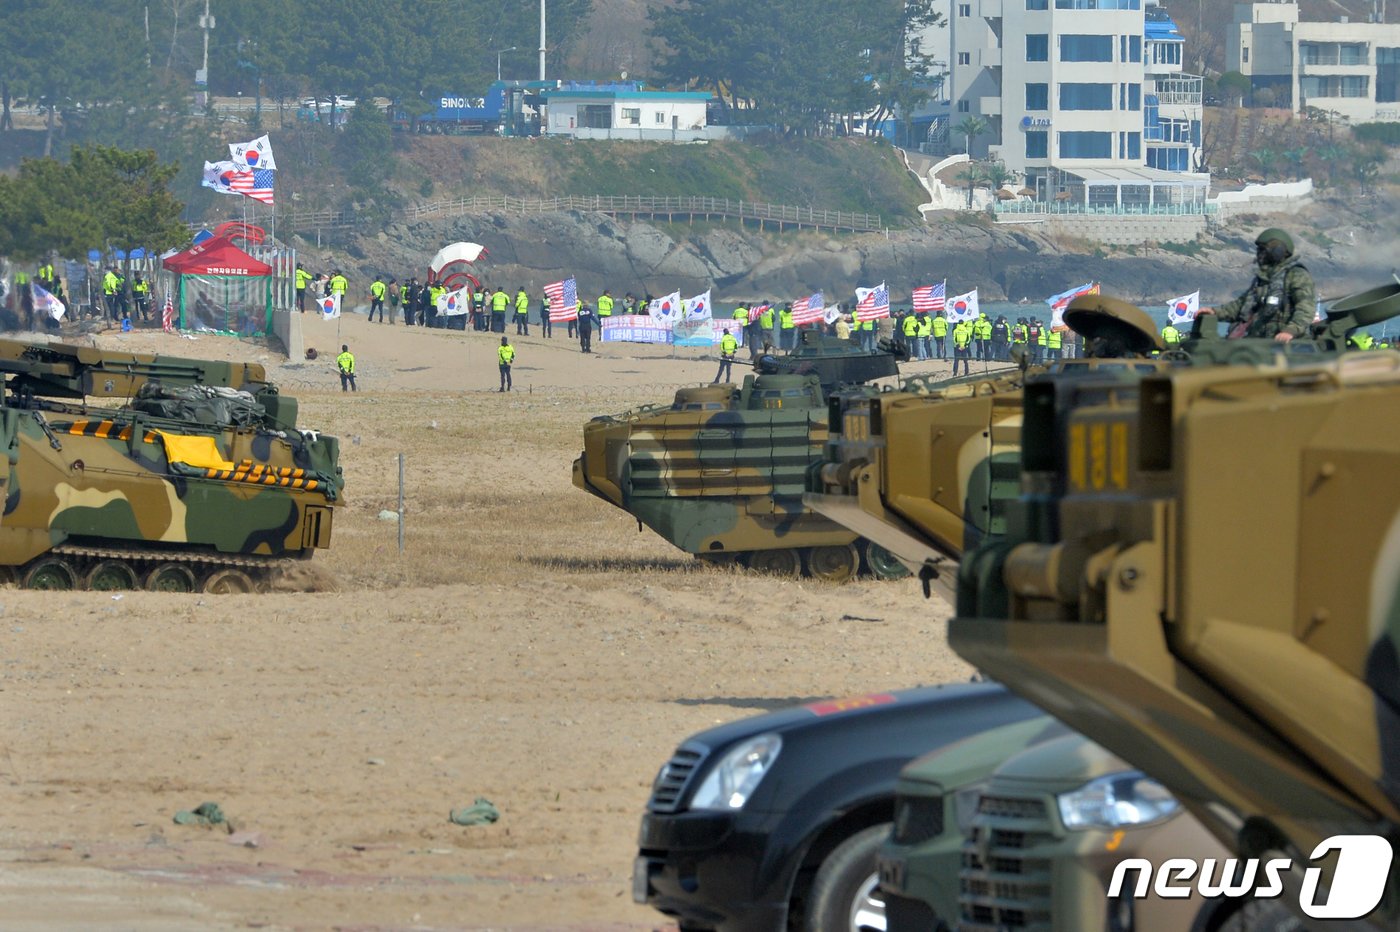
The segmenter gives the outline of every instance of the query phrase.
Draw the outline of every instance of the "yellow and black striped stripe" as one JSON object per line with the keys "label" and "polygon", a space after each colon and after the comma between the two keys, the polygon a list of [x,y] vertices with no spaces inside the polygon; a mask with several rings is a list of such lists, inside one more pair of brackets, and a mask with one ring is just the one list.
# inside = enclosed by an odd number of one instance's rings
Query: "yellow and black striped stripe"
{"label": "yellow and black striped stripe", "polygon": [[205,470],[205,477],[217,480],[243,482],[297,489],[314,490],[320,486],[318,480],[306,478],[306,471],[300,468],[270,466],[265,464],[256,464],[249,460],[244,460],[232,470],[210,469]]}
{"label": "yellow and black striped stripe", "polygon": [[[65,427],[61,425],[55,425],[55,430],[59,432],[65,432],[71,435],[92,436],[102,439],[111,439],[127,441],[131,438],[131,425],[119,427],[112,420],[80,420],[71,423]],[[143,436],[143,441],[147,443],[154,443],[158,439],[156,433],[152,431],[146,431]]]}

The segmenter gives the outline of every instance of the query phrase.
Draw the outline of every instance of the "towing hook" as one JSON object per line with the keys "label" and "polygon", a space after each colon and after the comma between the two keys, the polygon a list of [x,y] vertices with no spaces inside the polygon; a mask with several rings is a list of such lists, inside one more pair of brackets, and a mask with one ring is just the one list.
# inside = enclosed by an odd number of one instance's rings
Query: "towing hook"
{"label": "towing hook", "polygon": [[923,594],[926,599],[931,598],[931,585],[933,580],[939,578],[940,574],[936,566],[931,563],[926,563],[920,568],[919,577],[922,586]]}

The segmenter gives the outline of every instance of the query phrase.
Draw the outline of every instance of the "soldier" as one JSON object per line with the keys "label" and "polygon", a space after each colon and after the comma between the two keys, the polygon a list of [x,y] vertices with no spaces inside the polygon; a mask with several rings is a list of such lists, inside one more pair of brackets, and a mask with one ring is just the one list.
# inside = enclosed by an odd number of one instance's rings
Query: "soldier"
{"label": "soldier", "polygon": [[500,386],[497,392],[504,392],[512,389],[511,367],[515,356],[515,349],[508,342],[508,338],[502,335],[498,352],[498,360],[500,375]]}
{"label": "soldier", "polygon": [[340,375],[343,392],[348,391],[353,392],[357,391],[355,376],[355,357],[348,349],[348,345],[343,343],[341,352],[336,359],[336,364]]}
{"label": "soldier", "polygon": [[718,372],[711,384],[717,384],[722,380],[727,382],[732,380],[732,363],[738,348],[738,342],[726,326],[723,331],[723,335],[720,342],[720,356]]}
{"label": "soldier", "polygon": [[1279,342],[1287,342],[1307,334],[1316,313],[1316,290],[1311,275],[1295,256],[1293,239],[1286,231],[1269,227],[1256,238],[1255,277],[1249,288],[1237,298],[1217,308],[1203,307],[1198,311],[1197,322],[1205,315],[1213,315],[1215,319],[1234,324],[1227,336],[1232,339],[1248,337],[1271,338]]}

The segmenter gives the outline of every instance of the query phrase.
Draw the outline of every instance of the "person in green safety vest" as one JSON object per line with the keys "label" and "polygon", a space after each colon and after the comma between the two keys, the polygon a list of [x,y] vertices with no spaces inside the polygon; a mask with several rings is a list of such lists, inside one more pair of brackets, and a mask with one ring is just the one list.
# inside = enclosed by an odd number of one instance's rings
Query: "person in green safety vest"
{"label": "person in green safety vest", "polygon": [[295,283],[297,307],[301,313],[305,313],[305,299],[306,291],[313,280],[312,274],[305,269],[302,263],[298,262],[295,269]]}
{"label": "person in green safety vest", "polygon": [[932,338],[934,323],[925,310],[920,312],[916,315],[917,325],[917,337],[918,359],[923,360],[932,359]]}
{"label": "person in green safety vest", "polygon": [[964,375],[970,375],[970,364],[974,334],[974,325],[972,321],[963,320],[954,325],[952,332],[953,344],[953,368],[952,375],[957,377],[960,363]]}
{"label": "person in green safety vest", "polygon": [[376,310],[378,311],[380,323],[384,323],[385,311],[385,299],[387,292],[387,286],[383,281],[381,275],[376,275],[374,281],[369,285],[370,308],[368,318],[370,322],[374,322]]}
{"label": "person in green safety vest", "polygon": [[1053,361],[1061,359],[1061,354],[1063,339],[1062,331],[1047,328],[1048,332],[1046,335],[1046,346],[1048,354],[1048,359]]}
{"label": "person in green safety vest", "polygon": [[778,319],[780,334],[778,345],[780,349],[792,350],[796,348],[796,328],[790,304],[785,304],[778,314]]}
{"label": "person in green safety vest", "polygon": [[598,318],[609,318],[613,313],[615,302],[611,295],[609,289],[605,289],[603,293],[598,299],[596,309]]}
{"label": "person in green safety vest", "polygon": [[510,303],[510,299],[505,290],[498,285],[491,297],[491,332],[504,333],[505,327],[505,317],[507,309]]}
{"label": "person in green safety vest", "polygon": [[1375,344],[1374,338],[1368,333],[1357,329],[1348,339],[1348,344],[1353,347],[1359,350],[1369,350],[1374,348]]}
{"label": "person in green safety vest", "polygon": [[515,319],[517,335],[528,336],[528,322],[529,300],[528,295],[524,287],[520,287],[515,297]]}
{"label": "person in green safety vest", "polygon": [[946,338],[949,328],[949,323],[943,310],[938,310],[932,321],[931,329],[938,359],[946,359]]}
{"label": "person in green safety vest", "polygon": [[777,345],[775,330],[775,324],[777,317],[773,303],[767,303],[759,317],[759,327],[762,332],[757,343],[765,341]]}
{"label": "person in green safety vest", "polygon": [[1047,328],[1038,321],[1033,319],[1030,326],[1030,331],[1032,343],[1032,364],[1039,365],[1045,360],[1047,348]]}
{"label": "person in green safety vest", "polygon": [[1180,330],[1171,323],[1169,321],[1160,333],[1164,344],[1169,348],[1173,347],[1181,343],[1183,336]]}
{"label": "person in green safety vest", "polygon": [[548,293],[546,292],[542,294],[541,301],[539,308],[539,314],[540,332],[543,337],[552,339],[552,322],[550,316],[551,300]]}
{"label": "person in green safety vest", "polygon": [[511,369],[515,355],[515,349],[508,342],[508,338],[502,335],[498,352],[498,364],[500,375],[500,385],[498,392],[512,391],[513,385]]}
{"label": "person in green safety vest", "polygon": [[900,318],[900,332],[903,338],[903,343],[911,359],[919,359],[918,338],[918,331],[919,325],[917,316],[910,310]]}
{"label": "person in green safety vest", "polygon": [[[138,314],[143,322],[147,322],[149,318],[150,304],[150,284],[144,280],[143,275],[137,274],[132,288],[133,296]],[[52,289],[54,283],[50,280],[48,288]]]}
{"label": "person in green safety vest", "polygon": [[719,367],[712,384],[716,384],[722,381],[728,382],[732,380],[732,364],[739,345],[738,341],[730,332],[729,328],[725,327],[720,342],[720,352]]}
{"label": "person in green safety vest", "polygon": [[976,351],[976,359],[981,360],[987,360],[991,358],[990,347],[990,342],[992,334],[992,324],[986,313],[980,313],[978,317],[973,323],[973,333]]}
{"label": "person in green safety vest", "polygon": [[348,391],[353,392],[357,391],[355,375],[355,357],[348,349],[348,345],[343,344],[341,353],[336,358],[336,364],[340,375],[343,392]]}
{"label": "person in green safety vest", "polygon": [[119,281],[114,268],[108,268],[102,279],[102,290],[104,301],[108,315],[114,323],[119,320],[117,302]]}

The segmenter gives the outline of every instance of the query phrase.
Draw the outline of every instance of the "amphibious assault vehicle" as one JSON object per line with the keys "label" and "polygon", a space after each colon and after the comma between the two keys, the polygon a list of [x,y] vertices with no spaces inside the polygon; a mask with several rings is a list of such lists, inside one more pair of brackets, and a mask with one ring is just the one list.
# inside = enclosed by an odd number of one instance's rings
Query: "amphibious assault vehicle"
{"label": "amphibious assault vehicle", "polygon": [[1152,319],[1138,308],[1106,296],[1082,296],[1065,314],[1066,323],[1082,337],[1086,346],[1098,350],[1106,338],[1115,342],[1107,358],[1083,358],[1001,370],[967,378],[940,381],[907,380],[901,390],[879,393],[837,393],[831,401],[828,442],[820,462],[812,469],[804,502],[812,509],[857,532],[952,597],[959,557],[986,537],[1005,532],[1005,505],[1019,494],[1022,390],[1027,380],[1051,370],[1102,383],[1131,382],[1167,363],[1142,357],[1161,347]]}
{"label": "amphibious assault vehicle", "polygon": [[573,462],[573,484],[629,512],[681,550],[714,561],[739,561],[757,571],[794,576],[804,573],[833,581],[846,580],[864,568],[881,578],[907,575],[903,566],[881,548],[807,507],[802,501],[808,468],[819,459],[827,439],[828,397],[836,390],[876,394],[872,380],[897,374],[897,355],[889,349],[868,354],[845,342],[804,331],[802,344],[789,356],[762,356],[741,385],[725,384],[679,389],[671,405],[648,405],[613,416],[595,417],[584,429],[584,452]]}
{"label": "amphibious assault vehicle", "polygon": [[263,366],[107,351],[66,345],[0,340],[0,447],[8,457],[0,531],[0,572],[27,588],[231,592],[252,591],[278,566],[329,545],[333,508],[340,503],[343,485],[336,438],[296,428],[297,403],[267,382]]}
{"label": "amphibious assault vehicle", "polygon": [[[1400,416],[1400,355],[1389,351],[1332,354],[1288,352],[1253,341],[1219,342],[1205,350],[1234,365],[1184,367],[1147,376],[1131,399],[1084,391],[1070,380],[1047,376],[1025,390],[1021,496],[1011,507],[1004,537],[984,543],[963,561],[951,644],[963,657],[1166,785],[1240,861],[1197,864],[1172,876],[1177,860],[1135,863],[1118,894],[1130,901],[1149,886],[1233,888],[1195,927],[1216,929],[1229,913],[1235,928],[1312,928],[1332,919],[1351,922],[1331,927],[1393,929],[1400,925],[1400,876],[1392,854],[1400,841],[1400,459],[1400,439],[1390,427]],[[1334,331],[1374,323],[1400,312],[1400,286],[1387,286],[1333,304],[1326,327]],[[1022,908],[1009,898],[996,909]]]}

